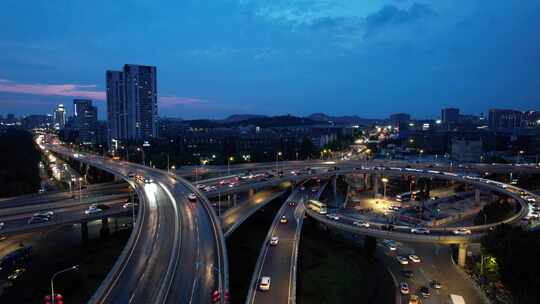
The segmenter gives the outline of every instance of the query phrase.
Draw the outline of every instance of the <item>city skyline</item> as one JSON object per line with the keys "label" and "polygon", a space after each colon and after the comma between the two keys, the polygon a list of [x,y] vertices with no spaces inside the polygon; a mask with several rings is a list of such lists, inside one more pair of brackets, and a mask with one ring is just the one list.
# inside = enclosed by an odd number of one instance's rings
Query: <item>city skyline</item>
{"label": "city skyline", "polygon": [[[470,114],[486,113],[491,108],[534,109],[540,99],[538,80],[538,51],[540,44],[534,30],[538,25],[538,3],[507,1],[483,3],[455,2],[378,1],[362,5],[353,1],[291,1],[266,4],[255,1],[231,1],[210,3],[190,2],[159,7],[143,2],[130,5],[97,3],[83,11],[77,3],[65,8],[53,5],[13,3],[13,12],[2,16],[6,33],[0,48],[5,57],[0,63],[0,101],[3,113],[30,114],[44,113],[59,103],[69,104],[75,98],[92,98],[102,118],[106,113],[104,70],[127,63],[150,65],[160,68],[159,97],[160,116],[185,118],[223,118],[231,114],[289,114],[304,116],[316,111],[334,115],[354,114],[368,118],[384,117],[396,112],[409,112],[415,117],[434,117],[445,107],[457,107]],[[8,27],[13,17],[26,14],[33,22],[21,27]],[[124,28],[115,22],[126,10],[132,13]],[[39,22],[46,15],[56,15],[55,22]],[[70,31],[59,31],[68,26]]]}

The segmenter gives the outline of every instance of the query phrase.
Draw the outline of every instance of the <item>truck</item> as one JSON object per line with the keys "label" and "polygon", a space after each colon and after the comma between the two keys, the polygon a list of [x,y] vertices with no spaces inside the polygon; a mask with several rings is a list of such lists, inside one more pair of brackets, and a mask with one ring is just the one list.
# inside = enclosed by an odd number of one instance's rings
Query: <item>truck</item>
{"label": "truck", "polygon": [[466,303],[464,299],[461,295],[451,294],[449,296],[448,304],[464,304]]}

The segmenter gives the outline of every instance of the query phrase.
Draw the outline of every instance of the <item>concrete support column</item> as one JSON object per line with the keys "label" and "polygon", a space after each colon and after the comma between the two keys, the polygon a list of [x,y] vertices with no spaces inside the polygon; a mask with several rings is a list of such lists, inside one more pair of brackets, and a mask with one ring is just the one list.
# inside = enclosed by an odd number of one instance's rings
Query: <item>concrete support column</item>
{"label": "concrete support column", "polygon": [[105,217],[101,219],[102,223],[102,226],[100,230],[100,235],[103,236],[108,236],[110,234],[109,221],[108,217]]}
{"label": "concrete support column", "polygon": [[461,267],[465,267],[466,258],[468,245],[467,243],[461,243],[463,244],[459,244],[458,255],[458,265]]}
{"label": "concrete support column", "polygon": [[374,198],[379,192],[379,176],[377,174],[373,174],[372,176],[373,182],[373,188]]}
{"label": "concrete support column", "polygon": [[249,198],[251,198],[256,192],[256,190],[254,189],[250,189],[248,193]]}
{"label": "concrete support column", "polygon": [[86,221],[82,221],[81,224],[81,235],[82,243],[86,243],[88,240],[88,226]]}
{"label": "concrete support column", "polygon": [[334,197],[337,195],[337,175],[334,175],[332,178],[332,189]]}
{"label": "concrete support column", "polygon": [[480,202],[481,195],[481,191],[478,189],[476,189],[475,192],[475,202],[478,202],[476,203]]}
{"label": "concrete support column", "polygon": [[233,206],[236,206],[238,198],[238,196],[235,192],[235,194],[233,194]]}
{"label": "concrete support column", "polygon": [[364,191],[370,188],[369,177],[370,177],[369,174],[365,173],[363,174],[364,180],[364,187],[363,189]]}

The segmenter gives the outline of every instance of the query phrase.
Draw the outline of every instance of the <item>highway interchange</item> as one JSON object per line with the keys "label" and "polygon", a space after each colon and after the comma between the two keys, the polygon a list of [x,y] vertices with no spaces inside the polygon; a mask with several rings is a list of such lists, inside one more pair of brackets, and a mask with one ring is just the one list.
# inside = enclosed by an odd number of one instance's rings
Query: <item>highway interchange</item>
{"label": "highway interchange", "polygon": [[[201,184],[215,187],[200,191],[177,175],[131,163],[114,161],[93,155],[77,153],[59,145],[42,142],[45,148],[65,157],[73,158],[116,175],[127,181],[136,191],[140,201],[135,229],[122,254],[108,276],[90,302],[99,303],[133,302],[138,303],[158,302],[162,303],[174,301],[179,299],[186,303],[206,303],[217,290],[220,294],[220,302],[225,303],[227,283],[227,267],[223,228],[242,222],[265,203],[282,194],[278,192],[257,201],[252,197],[223,213],[220,222],[204,193],[210,196],[231,194],[256,189],[263,189],[286,182],[299,183],[310,178],[329,177],[338,174],[366,172],[376,174],[411,174],[431,177],[455,179],[491,190],[504,193],[523,203],[519,188],[465,177],[466,175],[457,174],[455,169],[482,172],[489,169],[483,165],[451,168],[453,173],[445,176],[442,168],[413,171],[406,168],[390,169],[388,164],[383,167],[371,164],[369,168],[362,163],[355,162],[341,163],[322,161],[279,163],[283,176],[253,176],[270,170],[275,167],[267,164],[249,164],[232,168],[233,176],[245,176],[236,174],[249,169],[248,178],[230,183],[220,183],[220,178],[209,181],[197,181]],[[304,211],[298,188],[296,188],[286,202],[297,200],[293,209],[285,203],[276,216],[284,215],[291,220],[285,225],[281,226],[276,223],[268,233],[279,235],[280,242],[276,248],[269,248],[267,243],[261,252],[263,259],[255,273],[265,274],[273,271],[272,292],[262,293],[254,291],[249,295],[250,302],[273,303],[291,298],[291,272],[295,267],[291,253],[298,249],[297,239]],[[330,226],[357,233],[402,241],[452,243],[475,241],[488,227],[474,228],[471,236],[454,236],[451,231],[434,231],[432,235],[416,235],[404,228],[397,227],[397,231],[378,230],[375,222],[371,228],[356,227],[344,217],[336,221],[307,211],[309,215]],[[430,277],[429,271],[437,271],[437,267],[448,267],[439,260],[449,260],[446,245],[436,250],[437,256],[430,256],[431,244],[421,245],[415,244],[410,247],[419,252],[425,252],[423,264],[427,263],[436,270],[419,270],[417,277]],[[65,201],[74,200],[63,194],[57,194],[56,198],[51,195],[50,200],[57,204],[58,221],[70,214],[77,214],[80,222],[84,210],[93,199],[85,198],[85,202],[64,207]],[[125,192],[124,196],[103,198],[103,202],[112,207],[105,212],[112,212],[122,208],[126,198]],[[10,221],[23,225],[29,213],[6,214],[6,227],[15,226]],[[127,176],[134,172],[154,180],[147,182],[133,180]],[[536,167],[511,167],[512,171],[536,171]],[[521,212],[507,222],[513,223],[518,221],[525,215]],[[496,171],[508,172],[508,166],[493,166]],[[187,198],[190,193],[197,194],[197,202],[193,203]],[[0,208],[11,207],[13,203],[0,201]],[[98,195],[87,189],[85,195]],[[282,250],[284,254],[268,254]],[[455,270],[444,268],[445,273]],[[103,213],[101,217],[115,214]],[[260,276],[253,276],[256,283]],[[224,171],[215,169],[220,175]],[[396,262],[389,269],[395,268]]]}

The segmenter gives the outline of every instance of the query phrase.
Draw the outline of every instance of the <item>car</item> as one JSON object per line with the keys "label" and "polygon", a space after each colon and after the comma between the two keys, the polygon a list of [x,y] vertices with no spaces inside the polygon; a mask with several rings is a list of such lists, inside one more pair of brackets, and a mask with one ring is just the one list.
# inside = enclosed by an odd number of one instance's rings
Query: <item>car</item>
{"label": "car", "polygon": [[203,184],[198,184],[197,183],[196,188],[201,189],[205,188],[207,186]]}
{"label": "car", "polygon": [[426,228],[422,227],[414,227],[416,228],[411,228],[411,233],[420,234],[429,234],[430,232],[430,230]]}
{"label": "car", "polygon": [[400,290],[401,294],[405,295],[409,294],[409,287],[407,283],[402,282],[401,284],[400,282]]}
{"label": "car", "polygon": [[136,175],[134,172],[129,172],[128,174],[128,178],[133,179],[137,176]]}
{"label": "car", "polygon": [[43,223],[47,222],[51,219],[48,217],[37,216],[33,216],[28,220],[28,224]]}
{"label": "car", "polygon": [[412,278],[414,276],[414,272],[411,270],[403,270],[402,273],[404,277],[408,278]]}
{"label": "car", "polygon": [[340,217],[338,215],[334,214],[327,214],[326,216],[330,219],[338,221],[339,219],[340,221]]}
{"label": "car", "polygon": [[353,225],[361,227],[369,228],[370,226],[371,225],[367,222],[363,221],[356,221],[352,223],[354,224]]}
{"label": "car", "polygon": [[407,265],[409,263],[407,258],[403,256],[397,256],[396,259],[399,263],[403,265]]}
{"label": "car", "polygon": [[409,299],[409,302],[407,303],[412,304],[420,304],[420,303],[419,299],[417,295],[411,295]]}
{"label": "car", "polygon": [[430,283],[431,287],[435,289],[441,289],[442,287],[442,285],[440,281],[436,280],[432,280]]}
{"label": "car", "polygon": [[382,242],[384,243],[383,244],[391,251],[396,251],[397,249],[397,244],[394,242],[390,240],[386,240]]}
{"label": "car", "polygon": [[124,203],[122,207],[125,209],[134,207],[136,204],[129,202],[125,203]]}
{"label": "car", "polygon": [[289,201],[288,203],[289,204],[287,205],[292,207],[296,205],[297,204],[293,201]]}
{"label": "car", "polygon": [[144,183],[146,184],[150,184],[154,183],[154,180],[152,178],[148,177],[149,178],[144,178]]}
{"label": "car", "polygon": [[313,192],[317,192],[318,190],[318,188],[316,187],[314,187],[310,190]]}
{"label": "car", "polygon": [[409,259],[413,262],[418,263],[422,262],[421,261],[420,257],[419,257],[416,255],[409,255]]}
{"label": "car", "polygon": [[264,276],[260,279],[259,288],[262,291],[266,291],[270,290],[271,280],[271,278],[267,276]]}
{"label": "car", "polygon": [[98,206],[93,204],[89,206],[87,210],[84,211],[84,213],[88,215],[88,214],[92,214],[102,212],[103,210],[97,207]]}
{"label": "car", "polygon": [[278,244],[279,240],[280,239],[276,236],[272,236],[270,240],[270,245],[274,246]]}
{"label": "car", "polygon": [[460,229],[453,230],[453,234],[458,235],[469,235],[471,234],[471,230],[470,229],[462,228],[458,228]]}
{"label": "car", "polygon": [[190,193],[188,196],[188,200],[192,202],[196,202],[197,198],[198,197],[194,194],[196,193]]}
{"label": "car", "polygon": [[15,280],[19,278],[26,270],[25,268],[18,268],[6,278],[10,279],[8,280]]}
{"label": "car", "polygon": [[98,209],[105,210],[109,209],[111,208],[107,205],[103,204],[96,204],[96,206]]}
{"label": "car", "polygon": [[4,222],[0,222],[0,228],[1,230],[4,226]]}
{"label": "car", "polygon": [[419,290],[419,291],[422,296],[422,297],[427,298],[431,296],[431,292],[429,288],[430,287],[424,286],[422,286]]}
{"label": "car", "polygon": [[301,186],[300,189],[302,191],[304,191],[305,190],[305,186]]}
{"label": "car", "polygon": [[33,216],[36,217],[45,217],[50,218],[54,216],[54,212],[52,211],[45,211],[47,212],[42,212],[34,213]]}
{"label": "car", "polygon": [[286,216],[282,216],[280,219],[280,223],[285,224],[288,222],[288,221]]}

